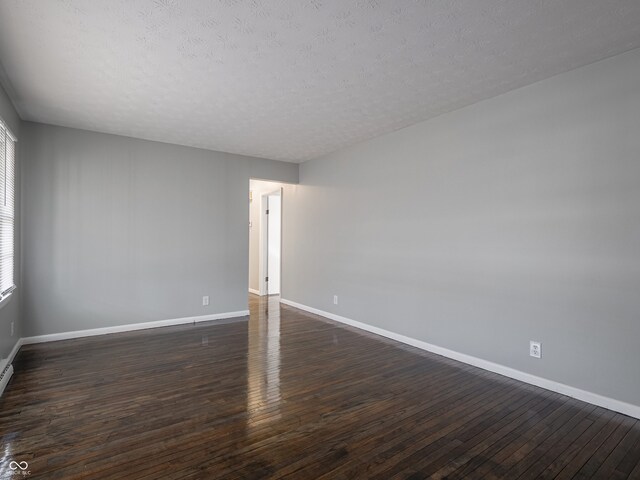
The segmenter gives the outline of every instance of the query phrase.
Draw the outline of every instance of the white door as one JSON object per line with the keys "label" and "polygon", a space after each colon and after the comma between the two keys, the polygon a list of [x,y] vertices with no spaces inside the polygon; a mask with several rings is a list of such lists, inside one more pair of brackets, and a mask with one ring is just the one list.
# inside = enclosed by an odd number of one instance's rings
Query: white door
{"label": "white door", "polygon": [[268,279],[267,286],[269,295],[280,293],[280,277],[281,255],[281,197],[278,193],[277,195],[269,195],[268,200],[268,213],[267,217],[268,229],[267,235],[268,239],[267,275]]}

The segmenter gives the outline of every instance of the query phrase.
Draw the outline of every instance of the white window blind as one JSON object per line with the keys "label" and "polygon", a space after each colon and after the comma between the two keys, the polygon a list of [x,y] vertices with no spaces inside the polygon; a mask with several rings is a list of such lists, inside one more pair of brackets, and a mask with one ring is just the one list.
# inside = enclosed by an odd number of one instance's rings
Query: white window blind
{"label": "white window blind", "polygon": [[0,301],[15,289],[14,280],[14,253],[15,211],[14,207],[15,203],[15,140],[0,120]]}

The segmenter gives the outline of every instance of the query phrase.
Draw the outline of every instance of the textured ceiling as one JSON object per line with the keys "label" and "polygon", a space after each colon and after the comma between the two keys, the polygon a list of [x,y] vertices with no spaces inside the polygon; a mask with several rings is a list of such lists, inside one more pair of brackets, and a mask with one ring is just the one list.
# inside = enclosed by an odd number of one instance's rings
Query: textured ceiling
{"label": "textured ceiling", "polygon": [[23,119],[249,155],[300,162],[612,55],[640,46],[640,0],[91,0],[0,0],[0,60],[5,72],[4,81]]}

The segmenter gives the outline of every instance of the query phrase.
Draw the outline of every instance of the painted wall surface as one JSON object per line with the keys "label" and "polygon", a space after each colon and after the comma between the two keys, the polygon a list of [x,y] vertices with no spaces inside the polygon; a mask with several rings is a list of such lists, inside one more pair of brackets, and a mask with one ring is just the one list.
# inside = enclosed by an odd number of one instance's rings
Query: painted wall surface
{"label": "painted wall surface", "polygon": [[15,136],[19,136],[21,124],[21,120],[4,88],[0,84],[0,117],[5,125],[7,125],[10,130]]}
{"label": "painted wall surface", "polygon": [[[23,267],[25,336],[29,336],[176,318],[247,310],[248,232],[249,211],[248,204],[249,178],[256,176],[282,181],[297,181],[298,165],[259,159],[73,129],[25,122],[23,126]],[[203,295],[210,295],[210,306],[202,306]]]}
{"label": "painted wall surface", "polygon": [[[640,405],[640,129],[640,49],[555,77],[301,165],[299,185],[285,188],[283,298],[460,352],[612,398]],[[528,356],[529,340],[542,341],[542,359]],[[333,294],[339,295],[339,305],[332,305]]]}
{"label": "painted wall surface", "polygon": [[[15,242],[15,251],[14,278],[17,288],[0,308],[0,359],[7,357],[20,337],[22,330],[20,314],[20,296],[22,290],[20,280],[20,173],[20,152],[21,144],[19,140],[16,149],[16,195]],[[21,121],[4,89],[0,85],[0,118],[13,134],[20,140],[20,133]],[[14,334],[11,336],[11,323],[14,323]]]}
{"label": "painted wall surface", "polygon": [[250,216],[251,226],[249,230],[250,234],[249,245],[249,290],[259,291],[259,265],[260,257],[259,253],[260,243],[261,215],[261,198],[263,194],[270,193],[280,189],[285,185],[277,182],[270,182],[258,180],[250,180],[250,189],[253,194],[253,200],[250,204]]}

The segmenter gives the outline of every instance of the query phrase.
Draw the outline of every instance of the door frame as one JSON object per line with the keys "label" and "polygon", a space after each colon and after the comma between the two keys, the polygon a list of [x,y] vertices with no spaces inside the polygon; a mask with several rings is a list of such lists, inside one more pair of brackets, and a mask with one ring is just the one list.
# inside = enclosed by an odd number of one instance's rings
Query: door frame
{"label": "door frame", "polygon": [[265,279],[268,275],[268,216],[266,212],[268,208],[268,197],[276,194],[280,196],[280,213],[281,217],[280,228],[281,232],[280,239],[280,292],[282,289],[282,235],[283,223],[282,219],[283,205],[283,188],[281,187],[272,191],[261,194],[260,201],[260,221],[258,274],[259,276],[259,295],[262,296],[268,295],[268,286]]}

